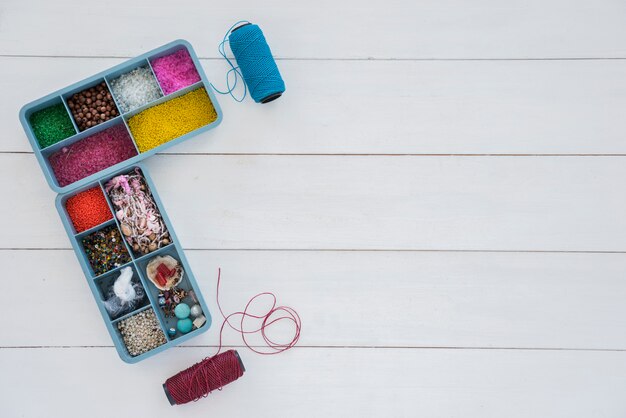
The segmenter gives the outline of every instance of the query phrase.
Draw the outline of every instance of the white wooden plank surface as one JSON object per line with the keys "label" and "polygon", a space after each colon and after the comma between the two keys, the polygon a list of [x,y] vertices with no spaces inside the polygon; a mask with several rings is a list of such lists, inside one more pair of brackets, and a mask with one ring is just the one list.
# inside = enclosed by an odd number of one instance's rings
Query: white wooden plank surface
{"label": "white wooden plank surface", "polygon": [[[626,60],[604,61],[496,61],[411,62],[401,61],[285,61],[280,63],[289,90],[279,101],[265,106],[236,103],[228,97],[218,97],[226,116],[219,128],[167,151],[177,153],[283,153],[502,154],[626,154],[623,136],[626,126],[622,111],[626,106]],[[0,123],[4,128],[5,137],[0,144],[0,151],[31,151],[16,116],[21,105],[119,63],[120,59],[84,59],[0,58],[0,90],[6,98],[0,104]],[[221,86],[226,69],[225,62],[203,59],[203,65],[210,80]],[[254,132],[241,131],[244,124],[254,127]],[[25,78],[30,82],[25,84],[20,81]],[[156,42],[146,48],[158,46]]]}
{"label": "white wooden plank surface", "polygon": [[[113,416],[204,417],[208,415],[222,417],[276,416],[441,417],[523,417],[548,416],[556,418],[585,417],[621,417],[626,411],[622,390],[626,382],[626,354],[622,352],[599,353],[595,352],[493,350],[319,349],[299,348],[282,356],[260,357],[241,352],[248,372],[240,379],[213,396],[194,404],[170,407],[162,391],[161,383],[188,364],[212,353],[208,348],[185,348],[169,350],[162,355],[133,366],[122,366],[112,348],[23,349],[0,349],[0,383],[3,389],[0,395],[6,416],[72,416],[109,417]],[[29,398],[24,398],[24,386],[30,389]]]}
{"label": "white wooden plank surface", "polygon": [[[240,310],[251,296],[262,291],[276,291],[280,303],[296,307],[303,320],[302,345],[310,346],[528,348],[604,349],[626,350],[626,336],[622,331],[626,325],[626,288],[623,284],[626,259],[623,254],[451,253],[284,251],[210,251],[188,250],[187,255],[204,296],[214,316],[214,326],[206,333],[190,341],[187,345],[215,345],[221,322],[216,308],[215,291],[217,268],[223,271],[222,304],[227,311]],[[70,250],[48,251],[0,251],[0,265],[6,266],[5,277],[20,277],[4,283],[3,294],[28,294],[28,306],[36,306],[47,314],[0,335],[0,346],[112,346],[111,342],[74,255]],[[24,309],[24,299],[8,297],[3,302],[4,312],[19,312]],[[227,332],[224,339],[229,345],[240,345],[242,340],[234,333]],[[75,326],[66,326],[68,311],[80,313]],[[287,337],[287,331],[273,329],[272,334]]]}
{"label": "white wooden plank surface", "polygon": [[[154,157],[146,163],[185,248],[239,249],[340,249],[461,250],[624,251],[626,194],[616,192],[626,185],[626,167],[619,157],[353,157],[319,156],[242,156],[171,155]],[[13,204],[0,206],[0,226],[4,231],[3,248],[69,248],[69,243],[53,206],[54,195],[48,188],[32,155],[28,154],[0,154],[0,176],[13,179],[3,189]]]}
{"label": "white wooden plank surface", "polygon": [[299,2],[241,0],[235,3],[210,3],[198,0],[171,3],[165,0],[107,1],[106,7],[68,0],[46,1],[3,0],[1,9],[4,36],[0,37],[0,51],[7,54],[114,56],[132,56],[152,45],[183,37],[197,45],[202,56],[217,57],[217,45],[228,28],[239,19],[248,19],[261,25],[278,57],[301,58],[385,58],[389,59],[436,58],[497,58],[626,57],[626,28],[622,22],[626,7],[622,1],[608,0],[592,2],[581,0],[519,0],[504,2],[497,0],[464,1],[456,0],[333,1]]}
{"label": "white wooden plank surface", "polygon": [[[0,417],[17,416],[287,416],[570,417],[575,416],[624,417],[626,409],[621,390],[624,386],[626,263],[624,110],[626,103],[626,5],[619,1],[394,0],[299,3],[282,1],[227,3],[111,0],[104,8],[91,3],[5,0],[0,3],[0,117],[0,169],[4,331],[0,335]],[[244,378],[208,400],[182,408],[169,408],[159,386],[165,378],[212,352],[217,329],[141,364],[127,367],[116,356],[53,206],[54,193],[47,187],[17,121],[20,105],[175,38],[192,41],[211,80],[220,83],[226,67],[216,56],[216,44],[230,24],[241,17],[262,24],[289,87],[284,97],[267,107],[221,99],[226,118],[219,129],[192,140],[147,163],[215,315],[214,290],[216,267],[224,268],[224,304],[235,309],[257,291],[272,290],[304,316],[302,346],[282,356],[262,358],[240,349],[248,370]],[[239,345],[237,337],[229,333],[227,342]]]}

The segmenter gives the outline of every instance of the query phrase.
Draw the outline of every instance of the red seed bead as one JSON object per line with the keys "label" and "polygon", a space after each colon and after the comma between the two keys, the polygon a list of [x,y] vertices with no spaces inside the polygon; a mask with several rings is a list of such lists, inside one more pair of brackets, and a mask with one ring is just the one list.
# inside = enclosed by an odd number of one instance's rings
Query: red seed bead
{"label": "red seed bead", "polygon": [[96,187],[89,189],[69,198],[65,203],[66,210],[77,233],[84,231],[112,219],[112,214],[110,210],[105,197],[100,187]]}

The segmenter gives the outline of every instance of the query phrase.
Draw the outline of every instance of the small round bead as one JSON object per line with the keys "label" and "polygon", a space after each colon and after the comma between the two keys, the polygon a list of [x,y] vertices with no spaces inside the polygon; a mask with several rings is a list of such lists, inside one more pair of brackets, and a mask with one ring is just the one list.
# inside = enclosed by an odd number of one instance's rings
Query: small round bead
{"label": "small round bead", "polygon": [[191,319],[187,318],[183,319],[180,319],[177,323],[177,327],[180,332],[184,334],[190,332],[193,326]]}
{"label": "small round bead", "polygon": [[190,313],[194,318],[197,317],[202,314],[202,310],[199,304],[194,304],[190,309]]}
{"label": "small round bead", "polygon": [[178,319],[184,319],[189,317],[190,313],[190,306],[185,303],[180,303],[175,307],[174,311],[175,315]]}

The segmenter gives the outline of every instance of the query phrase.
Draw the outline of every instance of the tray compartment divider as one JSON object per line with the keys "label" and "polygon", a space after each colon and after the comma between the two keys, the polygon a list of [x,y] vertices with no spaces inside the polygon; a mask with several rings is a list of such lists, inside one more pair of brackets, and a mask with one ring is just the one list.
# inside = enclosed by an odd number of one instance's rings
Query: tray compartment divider
{"label": "tray compartment divider", "polygon": [[80,243],[82,243],[82,239],[88,235],[94,232],[107,226],[112,225],[114,224],[113,219],[110,219],[100,224],[88,229],[74,234],[75,239]]}
{"label": "tray compartment divider", "polygon": [[150,302],[145,305],[115,319],[109,321],[115,326],[113,327],[116,327],[118,323],[130,317],[143,311],[153,307]]}
{"label": "tray compartment divider", "polygon": [[[124,114],[123,116],[126,121],[132,117],[136,115],[149,108],[153,107],[181,96],[185,94],[200,88],[206,88],[205,83],[201,80],[197,82],[177,91],[161,97],[154,101],[146,104],[131,111]],[[213,101],[211,98],[211,103],[215,106]],[[216,122],[211,122],[212,124]]]}
{"label": "tray compartment divider", "polygon": [[164,333],[166,339],[168,342],[172,340],[168,334],[168,329],[166,325],[157,300],[156,299],[151,288],[148,286],[153,286],[151,282],[147,278],[145,274],[140,267],[138,263],[134,262],[135,266],[149,299],[154,311],[154,313],[158,320],[162,330]]}
{"label": "tray compartment divider", "polygon": [[148,63],[149,68],[161,92],[162,97],[163,97],[167,96],[163,90],[163,89],[157,77],[151,62],[150,58],[145,59]]}
{"label": "tray compartment divider", "polygon": [[[49,146],[41,150],[42,154],[45,156],[46,160],[53,154],[63,148],[69,146],[95,134],[103,131],[121,122],[122,116],[119,115],[114,118],[112,118],[100,124],[78,133],[74,135]],[[93,173],[97,175],[101,173]]]}
{"label": "tray compartment divider", "polygon": [[[60,99],[64,106],[65,110],[66,110],[71,121],[75,131],[75,135],[80,133],[80,131],[74,119],[73,115],[65,97],[63,95],[59,95]],[[64,141],[68,139],[73,138],[73,136],[71,136],[62,141]],[[46,149],[51,147],[47,147],[43,149]],[[57,145],[55,144],[54,144],[50,146]]]}
{"label": "tray compartment divider", "polygon": [[[111,211],[113,216],[113,219],[128,252],[132,260],[135,260],[135,256],[133,250],[130,246],[122,232],[120,223],[117,218],[115,209],[105,189],[105,182],[116,176],[111,177],[107,178],[107,180],[102,179],[98,181],[99,184]],[[115,175],[119,175],[123,173],[119,173]]]}
{"label": "tray compartment divider", "polygon": [[107,76],[105,76],[104,78],[103,76],[104,82],[105,82],[114,103],[117,109],[118,113],[118,117],[122,115],[122,112],[116,98],[114,94]]}

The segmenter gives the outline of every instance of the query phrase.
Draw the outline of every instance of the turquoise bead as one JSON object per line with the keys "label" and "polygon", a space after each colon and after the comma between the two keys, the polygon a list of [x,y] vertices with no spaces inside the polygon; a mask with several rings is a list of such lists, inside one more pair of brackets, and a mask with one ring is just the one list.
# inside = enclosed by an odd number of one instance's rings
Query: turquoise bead
{"label": "turquoise bead", "polygon": [[191,331],[193,326],[191,319],[187,318],[183,319],[180,319],[177,324],[178,329],[181,333],[185,334]]}
{"label": "turquoise bead", "polygon": [[185,303],[181,303],[176,306],[174,311],[175,315],[178,319],[184,319],[189,317],[190,313],[190,307]]}

